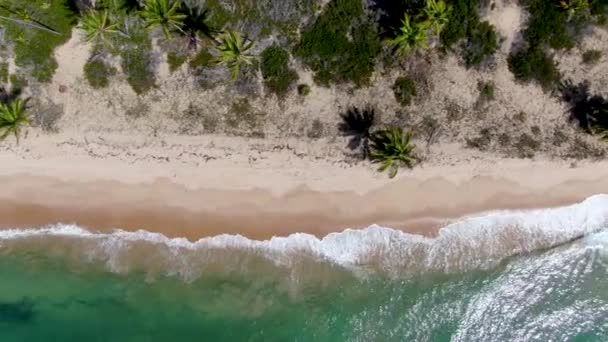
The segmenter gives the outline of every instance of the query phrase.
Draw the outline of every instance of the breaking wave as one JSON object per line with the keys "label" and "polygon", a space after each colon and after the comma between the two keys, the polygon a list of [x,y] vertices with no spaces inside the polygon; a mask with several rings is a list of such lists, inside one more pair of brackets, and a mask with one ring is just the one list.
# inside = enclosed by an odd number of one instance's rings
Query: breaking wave
{"label": "breaking wave", "polygon": [[[113,272],[126,272],[137,270],[182,276],[191,279],[199,276],[206,271],[220,269],[236,272],[245,272],[262,267],[277,269],[294,274],[310,267],[337,268],[363,275],[371,271],[397,276],[427,272],[452,273],[494,267],[506,258],[516,255],[554,247],[599,232],[608,227],[608,195],[595,195],[577,204],[552,209],[494,211],[465,217],[442,228],[436,238],[429,238],[375,225],[359,230],[348,229],[344,231],[330,234],[320,239],[310,234],[298,233],[263,241],[252,240],[239,235],[222,235],[191,241],[184,238],[169,238],[161,234],[142,230],[132,232],[119,230],[109,233],[92,232],[74,225],[58,224],[36,229],[12,229],[0,231],[0,253],[13,253],[24,250],[42,251],[80,261],[100,262]],[[608,235],[601,233],[594,239],[586,238],[590,246],[608,239]]]}

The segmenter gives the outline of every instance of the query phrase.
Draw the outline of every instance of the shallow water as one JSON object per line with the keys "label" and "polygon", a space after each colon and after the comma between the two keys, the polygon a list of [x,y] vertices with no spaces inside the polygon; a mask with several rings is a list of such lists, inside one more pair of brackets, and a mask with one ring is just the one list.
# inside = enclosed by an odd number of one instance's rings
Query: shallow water
{"label": "shallow water", "polygon": [[494,212],[470,217],[444,228],[437,239],[428,239],[377,226],[362,230],[332,234],[321,240],[304,233],[266,241],[252,241],[236,236],[220,236],[193,242],[146,232],[98,234],[70,225],[50,226],[42,230],[15,230],[0,232],[0,341],[441,341],[607,341],[608,335],[608,196],[595,196],[580,204],[565,208],[519,212]]}

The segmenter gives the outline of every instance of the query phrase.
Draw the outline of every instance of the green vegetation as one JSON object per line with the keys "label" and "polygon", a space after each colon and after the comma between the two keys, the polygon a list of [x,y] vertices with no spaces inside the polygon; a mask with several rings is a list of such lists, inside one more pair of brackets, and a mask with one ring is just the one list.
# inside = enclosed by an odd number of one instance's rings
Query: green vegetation
{"label": "green vegetation", "polygon": [[127,77],[127,81],[137,94],[143,94],[155,87],[156,83],[152,60],[152,44],[149,35],[139,21],[132,17],[127,17],[126,22],[130,24],[127,26],[128,38],[120,38],[117,49],[120,54],[122,70],[124,71]]}
{"label": "green vegetation", "polygon": [[397,100],[401,105],[406,106],[410,104],[412,100],[417,94],[416,83],[411,78],[405,77],[400,77],[396,79],[396,80],[393,86],[394,95]]}
{"label": "green vegetation", "polygon": [[92,58],[87,61],[84,67],[84,71],[85,77],[89,83],[93,88],[106,88],[109,84],[109,78],[114,75],[115,75],[116,71],[115,69],[109,66],[102,60],[98,58]]}
{"label": "green vegetation", "polygon": [[253,48],[254,44],[253,42],[249,41],[238,32],[232,31],[227,31],[220,36],[217,48],[219,55],[215,60],[215,64],[221,64],[226,65],[230,73],[232,79],[235,80],[238,78],[241,66],[247,64],[252,65],[255,59],[255,57],[248,52]]}
{"label": "green vegetation", "polygon": [[472,66],[480,64],[495,53],[498,47],[498,38],[493,26],[487,22],[482,22],[470,33],[463,56],[467,66]]}
{"label": "green vegetation", "polygon": [[24,88],[28,86],[29,82],[23,76],[14,74],[9,75],[9,83],[10,81],[12,91],[17,93],[21,92]]}
{"label": "green vegetation", "polygon": [[6,39],[12,43],[15,56],[15,62],[18,67],[28,70],[33,77],[41,82],[50,82],[57,67],[57,62],[53,56],[53,52],[56,47],[64,43],[70,38],[72,26],[76,24],[75,11],[71,5],[72,0],[2,0],[0,8],[0,22],[5,29]]}
{"label": "green vegetation", "polygon": [[491,101],[495,99],[495,86],[493,82],[489,81],[485,82],[481,81],[479,82],[478,82],[479,98],[480,102],[487,102]]}
{"label": "green vegetation", "polygon": [[602,51],[600,50],[595,50],[591,49],[593,50],[588,50],[583,53],[582,56],[582,60],[584,64],[588,64],[590,65],[597,64],[602,57]]}
{"label": "green vegetation", "polygon": [[181,3],[181,0],[145,0],[141,15],[145,20],[145,27],[149,29],[161,28],[166,38],[169,39],[172,37],[172,32],[178,31],[179,32],[183,32],[184,21],[187,16],[179,11]]}
{"label": "green vegetation", "polygon": [[0,83],[6,84],[9,80],[9,67],[8,63],[0,63]]}
{"label": "green vegetation", "polygon": [[309,85],[307,84],[299,84],[297,89],[300,96],[306,96],[310,95],[311,91],[311,89]]}
{"label": "green vegetation", "polygon": [[332,0],[325,7],[324,11],[313,24],[303,30],[300,41],[295,48],[294,53],[315,73],[314,78],[316,83],[327,87],[332,83],[339,83],[352,82],[359,86],[367,83],[374,69],[376,57],[381,49],[381,42],[377,32],[377,25],[367,16],[362,0]]}
{"label": "green vegetation", "polygon": [[6,103],[0,103],[0,141],[5,139],[10,135],[14,135],[18,144],[21,132],[23,127],[31,123],[29,116],[26,111],[26,102],[20,99],[16,99]]}
{"label": "green vegetation", "polygon": [[261,69],[264,80],[264,83],[267,88],[279,96],[284,96],[287,92],[292,84],[298,79],[297,73],[288,67],[289,59],[289,53],[275,44],[265,49],[261,55]]}
{"label": "green vegetation", "polygon": [[488,57],[492,56],[495,52],[498,46],[497,37],[493,26],[486,22],[481,22],[478,13],[480,5],[479,0],[453,0],[450,2],[452,9],[449,13],[449,19],[440,36],[444,48],[450,49],[462,43],[462,56],[466,63],[470,67],[480,64]]}
{"label": "green vegetation", "polygon": [[545,90],[549,90],[553,89],[560,79],[560,75],[557,68],[557,64],[544,50],[539,47],[522,50],[518,53],[510,55],[508,59],[509,68],[517,79],[525,81],[536,80]]}
{"label": "green vegetation", "polygon": [[201,49],[198,54],[189,61],[189,65],[191,69],[203,68],[208,67],[214,65],[214,57],[209,51],[205,49]]}
{"label": "green vegetation", "polygon": [[390,179],[397,174],[399,167],[403,165],[411,168],[417,159],[413,153],[415,146],[411,141],[411,133],[408,129],[405,134],[401,128],[390,128],[392,129],[381,130],[372,134],[370,140],[370,158],[372,162],[382,164],[377,171],[383,172],[388,170]]}
{"label": "green vegetation", "polygon": [[396,37],[385,41],[388,44],[393,46],[396,53],[404,55],[415,49],[423,49],[428,47],[428,34],[427,36],[428,27],[426,23],[413,23],[410,19],[410,15],[405,14],[400,30]]}
{"label": "green vegetation", "polygon": [[440,34],[448,23],[450,18],[451,6],[447,5],[443,0],[435,1],[437,0],[426,0],[426,5],[423,11],[424,13],[426,26],[430,27],[436,35]]}
{"label": "green vegetation", "polygon": [[170,51],[167,55],[167,64],[168,62],[170,72],[172,73],[179,69],[186,61],[188,58],[186,54]]}
{"label": "green vegetation", "polygon": [[104,10],[100,11],[94,10],[90,10],[81,18],[80,27],[85,33],[85,41],[97,44],[104,44],[110,47],[111,43],[111,36],[118,32],[118,24],[112,22],[109,16],[109,10]]}

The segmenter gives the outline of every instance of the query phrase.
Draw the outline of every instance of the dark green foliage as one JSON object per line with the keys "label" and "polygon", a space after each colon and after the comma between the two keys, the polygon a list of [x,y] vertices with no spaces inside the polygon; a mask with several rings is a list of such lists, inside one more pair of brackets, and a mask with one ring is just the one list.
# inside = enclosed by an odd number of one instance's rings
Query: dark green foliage
{"label": "dark green foliage", "polygon": [[449,21],[441,33],[440,37],[442,43],[445,48],[450,49],[462,42],[463,43],[462,56],[466,63],[469,67],[477,65],[481,63],[488,57],[494,54],[498,46],[498,39],[493,26],[487,22],[481,22],[478,13],[480,5],[479,0],[453,0],[448,2],[452,7],[449,17]]}
{"label": "dark green foliage", "polygon": [[380,163],[381,165],[377,171],[382,172],[388,170],[390,179],[397,174],[399,167],[403,165],[411,168],[417,159],[413,153],[415,146],[411,141],[411,133],[409,130],[405,132],[400,128],[390,128],[392,129],[381,130],[372,134],[370,138],[370,158],[373,163]]}
{"label": "dark green foliage", "polygon": [[[70,6],[71,0],[2,0],[0,10],[0,16],[4,16],[18,21],[10,21],[6,19],[0,19],[0,24],[5,28],[6,38],[13,45],[15,56],[15,62],[18,67],[30,69],[33,77],[42,82],[50,82],[57,67],[57,62],[53,56],[54,48],[65,43],[71,36],[71,29],[76,23],[74,9]],[[19,23],[24,21],[35,25],[26,25]]]}
{"label": "dark green foliage", "polygon": [[189,63],[190,68],[194,69],[201,68],[209,67],[209,66],[213,65],[214,56],[207,50],[205,49],[201,49],[194,58],[191,59]]}
{"label": "dark green foliage", "polygon": [[311,89],[309,85],[307,84],[299,84],[297,90],[298,88],[298,94],[301,96],[307,96],[311,93]]}
{"label": "dark green foliage", "polygon": [[400,77],[396,79],[396,80],[393,86],[394,95],[397,100],[401,105],[406,106],[410,104],[413,98],[417,95],[416,84],[411,78],[405,77]]}
{"label": "dark green foliage", "polygon": [[8,63],[0,63],[0,84],[3,84],[8,83],[9,78],[9,74]]}
{"label": "dark green foliage", "polygon": [[481,64],[486,58],[493,55],[496,51],[498,47],[498,39],[493,26],[485,21],[478,24],[472,31],[465,46],[464,57],[467,66],[472,66]]}
{"label": "dark green foliage", "polygon": [[298,79],[297,73],[288,67],[289,59],[289,53],[277,45],[272,45],[264,50],[261,56],[262,60],[261,65],[261,69],[264,80],[264,83],[267,88],[279,96],[284,96],[287,92],[292,84]]}
{"label": "dark green foliage", "polygon": [[99,59],[89,59],[84,67],[84,71],[85,77],[93,88],[104,88],[108,86],[110,77],[116,74],[116,70],[115,69],[107,65],[103,60]]}
{"label": "dark green foliage", "polygon": [[375,59],[381,48],[381,43],[377,31],[376,24],[367,17],[362,0],[333,0],[325,6],[325,10],[312,25],[302,31],[301,39],[295,50],[295,54],[308,66],[315,72],[315,81],[321,85],[328,86],[332,83],[354,82],[357,86],[367,83],[374,69]]}
{"label": "dark green foliage", "polygon": [[495,86],[493,82],[491,81],[484,82],[480,81],[479,83],[478,81],[478,90],[480,91],[479,100],[482,102],[487,102],[495,99]]}
{"label": "dark green foliage", "polygon": [[568,29],[568,13],[559,7],[557,2],[548,0],[528,0],[524,2],[530,15],[527,27],[523,34],[530,48],[541,46],[546,44],[556,49],[569,49],[573,47],[575,42],[575,37],[572,30]]}
{"label": "dark green foliage", "polygon": [[178,69],[185,63],[187,59],[187,55],[182,53],[174,52],[169,52],[167,55],[167,62],[169,66],[169,69],[171,73],[175,72]]}
{"label": "dark green foliage", "polygon": [[600,50],[586,50],[582,55],[582,59],[583,63],[588,64],[596,64],[602,57],[602,51]]}
{"label": "dark green foliage", "polygon": [[143,26],[143,24],[138,17],[127,17],[125,20],[125,31],[128,32],[128,36],[119,38],[114,53],[119,53],[121,58],[121,63],[122,69],[126,75],[128,83],[137,94],[141,94],[145,93],[157,85],[155,85],[154,65],[152,59],[152,44],[147,30]]}
{"label": "dark green foliage", "polygon": [[478,12],[480,3],[479,0],[452,0],[447,2],[452,6],[448,23],[444,28],[440,36],[443,46],[447,48],[451,48],[462,40],[467,38],[468,34],[474,30],[479,24],[479,17]]}
{"label": "dark green foliage", "polygon": [[517,79],[524,81],[536,80],[546,90],[552,90],[560,80],[560,76],[556,63],[544,50],[537,46],[536,48],[526,49],[519,52],[508,57],[509,68]]}
{"label": "dark green foliage", "polygon": [[29,83],[27,79],[26,80],[23,76],[12,74],[9,76],[9,80],[11,84],[11,88],[13,92],[21,92],[24,88],[28,86]]}

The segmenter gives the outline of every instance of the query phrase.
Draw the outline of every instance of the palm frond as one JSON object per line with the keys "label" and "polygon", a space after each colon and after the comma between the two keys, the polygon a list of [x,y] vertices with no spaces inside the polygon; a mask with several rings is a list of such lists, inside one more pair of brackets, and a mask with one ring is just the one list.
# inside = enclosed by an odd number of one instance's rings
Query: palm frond
{"label": "palm frond", "polygon": [[370,158],[373,163],[380,163],[379,172],[383,172],[389,169],[389,177],[392,178],[396,175],[400,165],[404,165],[411,168],[417,159],[413,154],[415,146],[411,141],[411,133],[409,130],[404,133],[401,128],[392,128],[375,132],[371,137],[370,154]]}
{"label": "palm frond", "polygon": [[402,24],[396,37],[392,39],[385,40],[386,44],[393,45],[396,52],[403,55],[408,53],[412,50],[419,48],[424,48],[428,47],[428,34],[427,36],[428,25],[426,22],[418,23],[412,23],[410,16],[405,14]]}
{"label": "palm frond", "polygon": [[436,35],[439,35],[443,29],[449,22],[449,15],[452,8],[442,0],[427,0],[426,5],[423,11],[427,25],[431,28]]}
{"label": "palm frond", "polygon": [[102,43],[107,45],[111,45],[110,36],[118,32],[119,32],[117,23],[113,23],[107,10],[98,11],[96,10],[89,10],[82,18],[80,26],[85,33],[85,39],[87,42],[98,43]]}
{"label": "palm frond", "polygon": [[26,102],[20,99],[16,99],[6,104],[0,104],[0,140],[4,140],[11,134],[15,136],[17,143],[19,142],[20,134],[22,127],[31,123],[29,116],[26,111]]}
{"label": "palm frond", "polygon": [[153,29],[157,27],[161,28],[166,38],[171,39],[171,35],[173,31],[177,31],[183,33],[184,20],[186,19],[186,15],[179,12],[181,4],[181,0],[145,0],[143,8],[141,12],[142,17],[144,18],[146,23],[145,26],[149,29]]}
{"label": "palm frond", "polygon": [[243,37],[239,32],[231,31],[227,31],[220,36],[219,42],[217,49],[219,54],[214,62],[217,64],[224,64],[228,69],[233,80],[237,79],[240,71],[240,67],[244,64],[252,65],[255,59],[255,57],[248,52],[254,47],[254,43]]}

